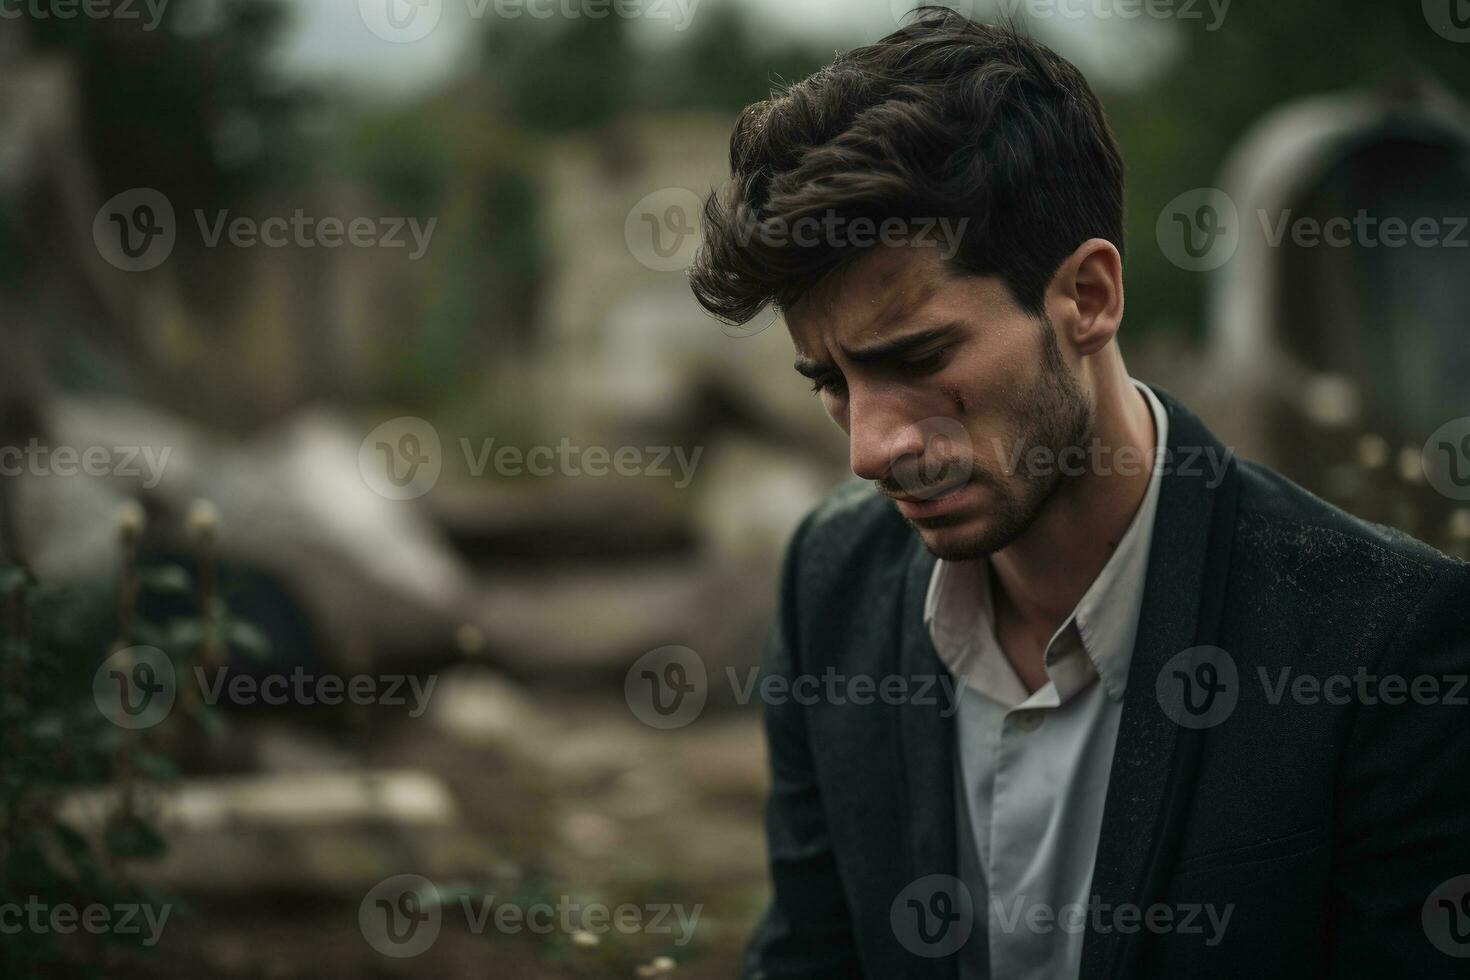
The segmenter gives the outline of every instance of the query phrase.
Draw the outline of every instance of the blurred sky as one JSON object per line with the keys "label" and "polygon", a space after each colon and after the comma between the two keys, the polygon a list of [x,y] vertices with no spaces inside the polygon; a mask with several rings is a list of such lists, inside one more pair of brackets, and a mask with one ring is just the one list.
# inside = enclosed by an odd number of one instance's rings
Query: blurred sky
{"label": "blurred sky", "polygon": [[[364,93],[386,97],[411,97],[448,79],[464,67],[479,30],[472,9],[484,12],[481,20],[496,17],[495,10],[517,10],[516,0],[419,0],[442,5],[441,21],[427,37],[407,44],[382,40],[366,28],[359,5],[414,2],[410,0],[287,0],[295,9],[294,26],[280,54],[282,68],[292,74],[339,81]],[[667,10],[668,16],[636,18],[634,35],[643,43],[657,44],[676,39],[681,26],[697,25],[700,11],[729,3],[748,8],[755,22],[768,28],[772,37],[795,36],[833,45],[834,50],[879,38],[895,28],[898,17],[917,0],[627,0],[643,9]],[[1174,22],[1098,18],[1084,12],[1096,5],[1076,3],[1077,16],[1029,18],[1033,32],[1079,65],[1095,83],[1124,88],[1145,80],[1172,55]],[[539,11],[587,9],[584,0],[523,0]],[[983,14],[997,9],[991,0],[948,0],[950,6]],[[1034,0],[1000,0],[1021,13],[1047,8]]]}

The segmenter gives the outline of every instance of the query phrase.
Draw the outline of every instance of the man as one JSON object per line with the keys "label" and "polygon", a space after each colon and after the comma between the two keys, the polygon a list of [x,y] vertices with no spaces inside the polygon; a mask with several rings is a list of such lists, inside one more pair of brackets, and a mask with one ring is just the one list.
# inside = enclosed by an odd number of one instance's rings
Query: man
{"label": "man", "polygon": [[766,824],[774,897],[747,955],[746,978],[1272,978],[1466,975],[1470,953],[1470,638],[1470,567],[1392,530],[1356,521],[1263,467],[1235,459],[1176,398],[1130,379],[1116,340],[1123,316],[1123,164],[1097,99],[1075,67],[1016,32],[926,9],[910,25],[742,113],[731,140],[732,182],[706,205],[704,245],[690,277],[697,297],[716,316],[742,323],[773,302],[785,312],[800,371],[850,440],[851,469],[864,483],[842,490],[800,525],[784,563],[779,620],[766,671],[788,685],[815,677],[852,696],[769,700],[765,715],[773,781]]}

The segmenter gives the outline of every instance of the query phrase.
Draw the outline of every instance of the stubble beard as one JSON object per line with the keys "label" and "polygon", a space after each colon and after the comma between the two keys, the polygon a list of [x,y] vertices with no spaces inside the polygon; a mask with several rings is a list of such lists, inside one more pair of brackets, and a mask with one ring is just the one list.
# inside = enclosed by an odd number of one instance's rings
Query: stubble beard
{"label": "stubble beard", "polygon": [[[948,527],[973,521],[974,514],[958,514],[949,520],[907,521],[930,552],[944,561],[964,561],[986,557],[1008,546],[1028,530],[1070,477],[1054,466],[1040,472],[1028,472],[1025,462],[1028,451],[1037,446],[1048,448],[1052,461],[1061,458],[1062,450],[1085,445],[1093,429],[1093,408],[1083,389],[1067,367],[1049,319],[1040,320],[1042,372],[1038,384],[1028,389],[1029,396],[1011,412],[1018,434],[1012,448],[1021,450],[1004,459],[1007,464],[1012,457],[1019,462],[1018,472],[1009,478],[1001,478],[974,465],[972,481],[982,483],[993,491],[991,517],[985,526],[957,540],[942,532]],[[925,532],[940,531],[932,539]]]}

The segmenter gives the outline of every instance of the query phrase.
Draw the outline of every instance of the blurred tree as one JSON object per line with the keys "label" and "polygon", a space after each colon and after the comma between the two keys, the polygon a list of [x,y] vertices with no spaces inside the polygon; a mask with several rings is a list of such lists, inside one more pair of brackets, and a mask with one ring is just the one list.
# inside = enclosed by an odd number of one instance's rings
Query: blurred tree
{"label": "blurred tree", "polygon": [[774,87],[804,78],[831,60],[831,50],[790,37],[763,37],[743,7],[731,3],[707,7],[683,40],[651,58],[641,60],[635,93],[639,106],[651,109],[677,109],[704,108],[737,111],[754,102],[766,99]]}
{"label": "blurred tree", "polygon": [[266,182],[284,180],[300,169],[299,143],[294,139],[297,112],[303,107],[304,91],[288,84],[270,70],[267,59],[287,22],[281,0],[170,0],[156,29],[147,30],[139,20],[108,17],[39,18],[23,20],[37,54],[65,54],[74,62],[80,82],[81,124],[91,169],[105,197],[135,186],[155,186],[181,207],[224,206]]}
{"label": "blurred tree", "polygon": [[[0,140],[20,144],[19,164],[0,184],[0,308],[8,346],[29,369],[23,386],[0,370],[0,389],[21,396],[0,398],[0,428],[9,439],[36,434],[17,421],[35,414],[29,405],[47,384],[120,390],[155,387],[147,376],[147,352],[160,331],[139,308],[140,280],[112,273],[93,252],[90,223],[98,205],[122,191],[144,186],[164,193],[182,225],[193,209],[233,208],[263,187],[288,181],[301,171],[304,158],[295,135],[298,114],[308,105],[305,90],[283,82],[269,67],[272,45],[287,21],[280,0],[175,0],[163,6],[157,23],[144,4],[101,0],[115,16],[58,16],[42,5],[24,5],[4,20],[5,42],[0,53],[12,105],[30,112],[0,112]],[[231,302],[240,284],[224,269],[231,258],[203,247],[198,235],[179,234],[167,273],[171,286],[188,304],[208,309]],[[217,324],[204,314],[196,326],[206,336]]]}
{"label": "blurred tree", "polygon": [[498,22],[485,32],[483,63],[485,78],[506,96],[514,124],[533,132],[556,132],[595,126],[630,108],[628,101],[634,52],[629,49],[628,20],[620,16],[601,19],[571,18],[543,20],[527,19]]}
{"label": "blurred tree", "polygon": [[[275,75],[268,62],[287,22],[287,10],[279,0],[170,0],[155,30],[145,29],[146,18],[96,17],[28,17],[23,21],[36,54],[65,56],[74,66],[78,87],[79,125],[86,161],[101,201],[135,186],[161,190],[181,217],[195,209],[232,208],[266,185],[285,183],[301,174],[305,161],[297,134],[298,115],[308,106],[307,92]],[[180,263],[179,287],[190,300],[218,300],[229,293],[232,278],[211,268],[196,236],[180,235],[173,260]],[[120,7],[120,0],[107,0],[109,7]]]}

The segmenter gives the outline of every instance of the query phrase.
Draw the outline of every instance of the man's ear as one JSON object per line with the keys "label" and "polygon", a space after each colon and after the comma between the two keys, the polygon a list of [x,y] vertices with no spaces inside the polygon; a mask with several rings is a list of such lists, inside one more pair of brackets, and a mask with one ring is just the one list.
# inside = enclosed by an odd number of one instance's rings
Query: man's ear
{"label": "man's ear", "polygon": [[1083,243],[1059,266],[1048,288],[1046,307],[1049,315],[1063,337],[1069,339],[1078,356],[1086,356],[1101,350],[1116,334],[1121,324],[1124,307],[1124,295],[1121,257],[1113,244],[1105,239],[1093,238]]}

